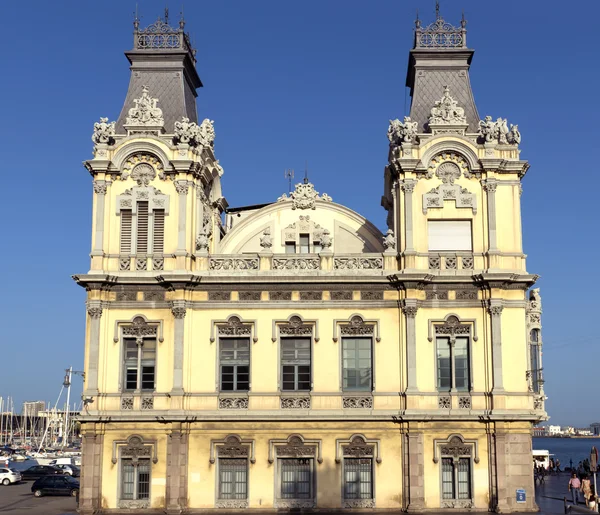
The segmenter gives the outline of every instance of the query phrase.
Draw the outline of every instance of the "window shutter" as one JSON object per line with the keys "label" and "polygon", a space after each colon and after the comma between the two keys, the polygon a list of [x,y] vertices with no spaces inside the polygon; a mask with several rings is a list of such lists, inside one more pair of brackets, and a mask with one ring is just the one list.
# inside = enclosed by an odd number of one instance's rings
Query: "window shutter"
{"label": "window shutter", "polygon": [[122,210],[120,214],[121,218],[120,250],[120,253],[131,253],[132,224],[132,210]]}
{"label": "window shutter", "polygon": [[472,251],[471,221],[467,220],[457,221],[446,220],[442,221],[437,221],[428,220],[429,251]]}
{"label": "window shutter", "polygon": [[136,253],[141,254],[148,254],[148,202],[138,202],[137,207],[137,240]]}
{"label": "window shutter", "polygon": [[153,243],[153,253],[164,253],[164,231],[165,213],[162,209],[160,210],[154,210],[154,220]]}

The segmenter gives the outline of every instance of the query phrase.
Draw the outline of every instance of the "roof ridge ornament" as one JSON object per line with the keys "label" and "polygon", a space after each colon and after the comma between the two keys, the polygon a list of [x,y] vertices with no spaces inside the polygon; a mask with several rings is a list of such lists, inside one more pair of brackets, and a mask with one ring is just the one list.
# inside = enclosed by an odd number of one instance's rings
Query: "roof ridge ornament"
{"label": "roof ridge ornament", "polygon": [[293,201],[292,209],[316,209],[315,202],[317,200],[328,202],[332,202],[332,198],[325,193],[321,195],[315,190],[314,185],[306,180],[306,182],[296,184],[295,191],[290,193],[289,196],[285,193],[278,198],[276,202]]}
{"label": "roof ridge ornament", "polygon": [[496,121],[492,121],[492,117],[488,115],[484,119],[479,121],[479,137],[486,143],[494,143],[515,145],[519,145],[521,142],[521,135],[517,125],[510,124],[510,130],[508,127],[507,119],[499,117]]}
{"label": "roof ridge ornament", "polygon": [[456,27],[446,22],[441,16],[440,11],[439,0],[436,3],[436,20],[425,28],[422,28],[421,21],[418,17],[415,21],[415,37],[414,48],[466,48],[466,21],[463,14],[460,24],[460,27]]}
{"label": "roof ridge ornament", "polygon": [[434,106],[431,110],[429,120],[429,124],[439,125],[462,124],[466,124],[467,122],[464,109],[458,106],[458,103],[450,94],[449,86],[445,85],[443,95],[440,100],[435,102]]}

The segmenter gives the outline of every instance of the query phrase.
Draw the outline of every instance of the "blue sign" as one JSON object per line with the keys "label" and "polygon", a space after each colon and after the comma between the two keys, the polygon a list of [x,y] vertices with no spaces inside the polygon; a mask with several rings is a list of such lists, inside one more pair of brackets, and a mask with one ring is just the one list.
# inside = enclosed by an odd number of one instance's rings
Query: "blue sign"
{"label": "blue sign", "polygon": [[525,489],[517,489],[516,492],[516,502],[519,503],[526,503],[526,493]]}

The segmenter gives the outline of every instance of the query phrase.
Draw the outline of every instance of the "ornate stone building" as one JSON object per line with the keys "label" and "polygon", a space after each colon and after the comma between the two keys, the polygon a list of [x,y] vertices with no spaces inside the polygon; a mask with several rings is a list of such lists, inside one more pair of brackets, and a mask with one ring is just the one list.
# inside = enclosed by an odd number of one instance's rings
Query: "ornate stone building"
{"label": "ornate stone building", "polygon": [[[389,122],[390,145],[381,204],[387,212],[387,234],[305,181],[270,204],[229,209],[220,185],[223,170],[215,155],[213,121],[197,119],[195,100],[199,81],[193,50],[182,23],[174,29],[161,20],[143,30],[135,23],[134,48],[126,54],[131,64],[131,80],[121,115],[115,123],[103,118],[93,127],[94,152],[86,166],[93,178],[93,223],[91,269],[74,279],[87,290],[87,316],[81,493],[81,513],[155,509],[171,513],[218,508],[280,509],[285,508],[376,508],[414,511],[448,509],[515,511],[535,509],[531,469],[531,427],[545,417],[541,357],[541,302],[538,289],[527,293],[538,277],[527,273],[522,245],[520,200],[521,181],[530,165],[520,157],[518,126],[478,115],[468,78],[473,51],[467,48],[464,19],[458,28],[438,17],[428,28],[417,22],[406,82],[412,94],[410,117]],[[526,495],[519,504],[516,494],[521,488]]]}

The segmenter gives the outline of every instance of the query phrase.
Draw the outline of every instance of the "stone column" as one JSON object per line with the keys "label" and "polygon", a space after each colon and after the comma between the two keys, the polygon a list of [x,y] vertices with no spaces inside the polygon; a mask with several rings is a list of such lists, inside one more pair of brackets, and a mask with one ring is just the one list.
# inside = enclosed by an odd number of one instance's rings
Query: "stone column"
{"label": "stone column", "polygon": [[102,313],[102,308],[101,301],[97,300],[89,300],[87,303],[87,312],[89,316],[89,322],[90,332],[89,349],[87,362],[86,385],[85,395],[89,397],[94,397],[98,395],[98,379],[99,357],[100,335],[100,320]]}
{"label": "stone column", "polygon": [[402,308],[403,313],[405,314],[406,332],[407,362],[407,384],[406,393],[411,393],[418,392],[417,381],[417,367],[416,354],[417,350],[416,339],[416,327],[415,320],[418,309],[416,299],[405,299]]}
{"label": "stone column", "polygon": [[186,311],[185,301],[181,300],[174,300],[172,307],[172,312],[175,318],[174,325],[174,337],[173,384],[172,393],[176,395],[181,395],[184,393],[183,386],[183,364],[184,342],[184,327]]}
{"label": "stone column", "polygon": [[[177,249],[174,256],[183,257],[187,256],[186,240],[187,236],[186,230],[187,212],[187,197],[189,186],[188,180],[176,180],[174,182],[175,188],[179,196],[178,200],[179,202],[178,225],[178,240]],[[177,264],[177,268],[185,268],[185,261],[180,262],[178,259]]]}
{"label": "stone column", "polygon": [[508,480],[507,457],[508,448],[507,443],[507,434],[504,432],[498,432],[494,435],[495,445],[496,467],[496,488],[497,502],[496,506],[492,506],[492,509],[499,513],[505,513],[509,511],[508,500],[508,493],[507,484]]}
{"label": "stone column", "polygon": [[502,358],[501,325],[501,316],[503,308],[502,301],[496,299],[492,299],[488,308],[491,318],[492,359],[493,363],[493,386],[492,393],[504,393],[503,381]]}
{"label": "stone column", "polygon": [[94,190],[96,197],[95,225],[94,244],[92,252],[92,256],[103,256],[104,215],[105,211],[105,198],[110,181],[99,180],[95,180],[93,184]]}
{"label": "stone column", "polygon": [[82,515],[92,515],[98,512],[101,507],[102,452],[103,442],[103,436],[94,430],[86,430],[84,425],[82,444],[82,462],[80,482],[80,496],[79,513]]}
{"label": "stone column", "polygon": [[497,179],[488,179],[482,182],[483,189],[487,192],[487,204],[488,226],[488,234],[489,246],[487,254],[488,254],[489,258],[488,268],[497,268],[498,264],[498,259],[497,255],[499,251],[497,244],[497,221],[495,192],[497,187]]}
{"label": "stone column", "polygon": [[413,194],[417,181],[413,179],[406,179],[400,183],[401,187],[404,192],[404,205],[405,211],[404,215],[405,227],[405,249],[404,247],[405,265],[406,269],[416,269],[416,253],[414,248],[413,225]]}
{"label": "stone column", "polygon": [[188,435],[183,432],[180,424],[174,424],[167,442],[167,453],[166,514],[181,514],[187,507],[187,466],[188,444]]}
{"label": "stone column", "polygon": [[410,431],[407,436],[409,450],[409,499],[407,512],[420,512],[424,510],[425,506],[424,483],[424,442],[423,433]]}

